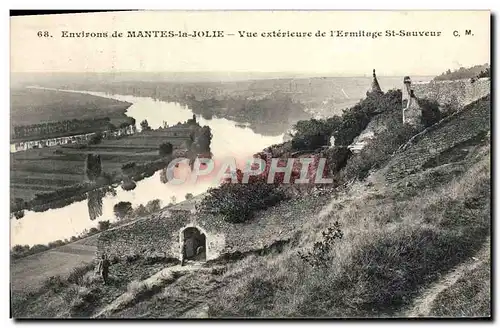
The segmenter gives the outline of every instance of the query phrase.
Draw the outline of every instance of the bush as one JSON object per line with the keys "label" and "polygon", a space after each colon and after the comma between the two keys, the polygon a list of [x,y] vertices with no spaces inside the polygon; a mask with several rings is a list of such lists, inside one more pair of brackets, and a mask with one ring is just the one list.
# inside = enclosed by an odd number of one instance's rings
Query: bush
{"label": "bush", "polygon": [[65,245],[65,243],[61,240],[57,240],[53,242],[49,242],[48,245],[49,248],[53,248],[58,247]]}
{"label": "bush", "polygon": [[418,103],[421,108],[422,112],[421,122],[424,127],[428,127],[438,122],[441,118],[441,113],[439,108],[439,104],[437,101],[424,98],[418,99]]}
{"label": "bush", "polygon": [[131,179],[124,179],[121,185],[121,188],[126,191],[130,191],[135,189],[136,187],[136,182]]}
{"label": "bush", "polygon": [[299,251],[298,254],[301,259],[308,264],[313,267],[324,267],[326,268],[331,265],[333,260],[332,253],[333,245],[337,239],[342,239],[343,233],[340,229],[340,224],[337,222],[335,222],[333,228],[331,227],[326,230],[322,232],[322,240],[314,244],[313,249],[305,253]]}
{"label": "bush", "polygon": [[148,213],[145,206],[141,204],[134,210],[134,212],[133,216],[136,217],[142,217],[147,215]]}
{"label": "bush", "polygon": [[313,119],[300,121],[295,124],[294,129],[296,132],[292,139],[292,148],[295,150],[313,150],[322,146],[328,145],[331,136],[341,123],[341,117],[335,116],[327,119]]}
{"label": "bush", "polygon": [[67,285],[67,283],[59,276],[52,276],[43,282],[42,289],[44,290],[51,291],[55,293],[58,293],[62,291]]}
{"label": "bush", "polygon": [[15,245],[12,249],[12,251],[16,253],[20,253],[28,251],[30,249],[29,245]]}
{"label": "bush", "polygon": [[77,292],[76,296],[71,303],[70,308],[71,315],[74,317],[89,317],[89,312],[91,313],[92,309],[99,298],[101,290],[99,288],[95,287],[92,288],[80,287]]}
{"label": "bush", "polygon": [[86,273],[94,269],[94,265],[93,263],[90,263],[82,265],[74,268],[73,269],[70,273],[67,279],[67,282],[76,284],[80,285],[83,283],[83,279]]}
{"label": "bush", "polygon": [[150,201],[146,204],[146,211],[151,214],[152,213],[159,212],[157,211],[161,210],[161,200],[159,199],[155,199]]}
{"label": "bush", "polygon": [[352,156],[352,152],[346,147],[333,147],[326,150],[322,152],[323,156],[327,159],[328,170],[331,174],[335,174],[343,168],[344,168],[347,163],[348,159]]}
{"label": "bush", "polygon": [[25,213],[24,210],[22,210],[14,212],[14,215],[16,219],[20,219],[24,217]]}
{"label": "bush", "polygon": [[91,137],[88,142],[89,145],[95,145],[101,143],[103,137],[102,133],[98,132],[91,136]]}
{"label": "bush", "polygon": [[114,205],[114,212],[115,216],[121,219],[132,213],[132,204],[129,202],[124,202],[122,201]]}
{"label": "bush", "polygon": [[338,129],[334,133],[335,141],[336,145],[345,146],[350,145],[359,134],[366,128],[372,117],[385,112],[390,113],[400,113],[402,106],[402,95],[401,90],[390,90],[382,95],[370,95],[351,108],[345,111],[342,116],[342,121]]}
{"label": "bush", "polygon": [[390,125],[388,129],[375,136],[375,138],[367,142],[367,143],[361,151],[350,158],[347,163],[342,172],[343,180],[349,180],[355,178],[362,180],[368,176],[370,170],[378,168],[389,159],[392,154],[402,145],[418,132],[416,129],[408,125],[398,124],[400,125]]}
{"label": "bush", "polygon": [[109,229],[111,225],[109,221],[110,220],[105,220],[107,221],[99,221],[98,224],[98,228],[101,232],[102,231]]}
{"label": "bush", "polygon": [[126,175],[130,175],[134,174],[137,167],[136,163],[134,162],[129,162],[127,163],[122,165],[121,170],[122,168],[122,172]]}
{"label": "bush", "polygon": [[45,251],[49,249],[49,247],[47,245],[37,244],[33,246],[32,245],[31,249],[30,249],[32,253],[37,253]]}
{"label": "bush", "polygon": [[490,67],[487,67],[487,68],[481,71],[477,76],[478,80],[480,78],[488,77],[491,81],[491,76]]}
{"label": "bush", "polygon": [[250,219],[255,211],[262,210],[274,205],[286,198],[284,192],[280,190],[273,184],[269,184],[263,181],[246,184],[239,184],[227,183],[223,184],[218,188],[212,188],[208,190],[208,194],[200,203],[199,208],[201,211],[218,213],[223,216],[225,221],[233,223],[239,223],[244,222]]}
{"label": "bush", "polygon": [[143,131],[150,131],[151,129],[151,127],[149,125],[147,120],[143,120],[140,124],[142,132]]}

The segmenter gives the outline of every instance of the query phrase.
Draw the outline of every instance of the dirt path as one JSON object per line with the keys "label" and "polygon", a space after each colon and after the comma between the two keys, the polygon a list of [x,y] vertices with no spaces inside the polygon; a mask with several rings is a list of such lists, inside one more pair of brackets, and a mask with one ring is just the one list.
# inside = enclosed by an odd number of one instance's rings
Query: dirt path
{"label": "dirt path", "polygon": [[438,295],[449,287],[456,283],[458,279],[459,279],[469,272],[473,270],[486,261],[490,255],[490,242],[488,240],[476,255],[465,262],[457,266],[450,272],[445,275],[438,281],[425,290],[420,296],[416,298],[412,307],[401,316],[406,317],[428,317],[433,305],[434,301]]}
{"label": "dirt path", "polygon": [[130,306],[146,295],[154,294],[160,291],[163,287],[176,281],[178,277],[188,272],[193,272],[202,269],[202,263],[194,263],[194,264],[183,266],[178,265],[166,268],[160,271],[148,278],[138,283],[132,288],[127,289],[129,290],[121,295],[93,316],[93,318],[99,318],[108,317],[117,312],[121,311]]}

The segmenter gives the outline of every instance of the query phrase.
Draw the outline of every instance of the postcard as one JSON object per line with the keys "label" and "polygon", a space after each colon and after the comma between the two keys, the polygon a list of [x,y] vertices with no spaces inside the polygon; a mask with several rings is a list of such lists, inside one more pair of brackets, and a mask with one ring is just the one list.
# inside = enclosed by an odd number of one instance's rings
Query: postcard
{"label": "postcard", "polygon": [[144,11],[17,14],[13,11],[10,18],[10,260],[11,316],[16,319],[207,318],[304,318],[356,319],[421,318],[491,318],[491,13],[485,11]]}

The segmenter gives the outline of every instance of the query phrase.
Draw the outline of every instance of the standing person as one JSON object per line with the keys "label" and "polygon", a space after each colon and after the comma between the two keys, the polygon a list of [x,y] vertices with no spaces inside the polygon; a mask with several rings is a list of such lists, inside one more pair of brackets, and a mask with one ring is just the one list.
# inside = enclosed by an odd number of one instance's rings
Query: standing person
{"label": "standing person", "polygon": [[184,240],[183,242],[181,256],[181,266],[184,266],[185,262],[186,254],[186,241]]}
{"label": "standing person", "polygon": [[107,258],[106,254],[103,254],[100,261],[99,262],[98,267],[98,271],[101,276],[102,276],[104,285],[105,284],[107,284],[108,279],[110,262],[109,261]]}

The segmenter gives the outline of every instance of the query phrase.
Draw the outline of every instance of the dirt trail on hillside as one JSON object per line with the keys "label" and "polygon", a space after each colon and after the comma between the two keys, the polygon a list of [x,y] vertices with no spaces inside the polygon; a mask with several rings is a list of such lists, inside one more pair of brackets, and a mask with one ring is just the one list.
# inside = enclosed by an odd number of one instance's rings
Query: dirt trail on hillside
{"label": "dirt trail on hillside", "polygon": [[490,256],[490,243],[489,238],[478,253],[467,261],[457,266],[450,272],[445,275],[423,292],[420,296],[416,298],[412,306],[409,310],[402,314],[402,317],[428,317],[435,301],[436,297],[442,292],[456,283],[458,279],[459,279],[469,272],[473,270],[486,261],[487,261]]}
{"label": "dirt trail on hillside", "polygon": [[194,264],[183,266],[178,265],[165,268],[148,278],[142,281],[137,283],[135,288],[129,288],[129,290],[121,295],[93,316],[93,318],[100,318],[107,317],[128,307],[133,305],[146,295],[157,293],[167,285],[176,281],[179,277],[188,272],[193,272],[202,269],[202,263],[194,263]]}

